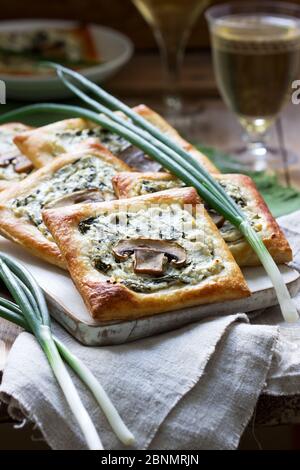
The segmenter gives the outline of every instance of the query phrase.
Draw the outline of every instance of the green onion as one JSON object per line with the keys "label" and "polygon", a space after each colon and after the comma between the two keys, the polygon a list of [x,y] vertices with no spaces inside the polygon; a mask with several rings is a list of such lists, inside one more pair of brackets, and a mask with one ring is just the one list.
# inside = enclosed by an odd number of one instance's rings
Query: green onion
{"label": "green onion", "polygon": [[90,390],[106,416],[112,428],[123,443],[128,445],[134,443],[134,438],[124,423],[104,390],[90,370],[59,340],[51,335],[50,324],[50,319],[43,293],[30,273],[21,265],[5,254],[0,254],[0,276],[15,300],[17,304],[6,299],[0,297],[0,316],[20,326],[35,335],[46,355],[71,409],[76,417],[90,449],[103,449],[101,442],[93,425],[80,399],[72,381],[60,357],[60,354],[68,365],[72,368],[82,381]]}
{"label": "green onion", "polygon": [[[170,138],[126,105],[78,73],[56,64],[45,64],[56,69],[59,75],[72,91],[87,103],[102,113],[102,116],[88,109],[75,106],[57,105],[33,105],[25,107],[0,117],[0,123],[10,119],[14,119],[40,111],[45,112],[54,111],[70,116],[77,116],[87,119],[124,138],[129,142],[145,152],[185,183],[196,188],[201,197],[215,210],[222,215],[241,231],[260,259],[274,286],[284,319],[289,322],[298,321],[298,313],[276,264],[259,236],[252,227],[246,215],[228,195],[215,179],[209,174],[195,158]],[[98,103],[64,77],[64,73],[93,92],[105,105]],[[131,120],[121,119],[110,111],[121,111]]]}
{"label": "green onion", "polygon": [[[93,111],[76,106],[53,104],[35,104],[23,107],[0,116],[0,123],[13,119],[21,119],[29,115],[39,112],[48,113],[52,111],[67,116],[77,116],[85,119],[90,120],[114,133],[123,137],[132,144],[141,149],[147,154],[151,156],[187,184],[195,187],[206,202],[234,224],[237,218],[239,218],[240,223],[245,217],[236,204],[230,211],[229,206],[226,211],[227,204],[225,196],[221,199],[212,188],[212,183],[208,183],[204,185],[204,179],[192,162],[182,158],[177,154],[171,158],[145,138],[139,136],[139,129],[131,124],[131,130],[123,125],[114,122],[110,119]],[[213,178],[212,180],[217,188],[221,188],[222,195],[224,190],[221,187]],[[207,173],[208,177],[212,177]]]}

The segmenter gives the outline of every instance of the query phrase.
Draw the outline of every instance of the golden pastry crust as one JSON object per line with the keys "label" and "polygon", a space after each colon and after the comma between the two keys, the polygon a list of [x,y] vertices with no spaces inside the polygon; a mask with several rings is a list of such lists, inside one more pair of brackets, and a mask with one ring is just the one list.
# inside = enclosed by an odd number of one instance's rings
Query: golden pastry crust
{"label": "golden pastry crust", "polygon": [[[12,155],[15,160],[21,157],[22,155],[21,153],[13,142],[13,138],[18,134],[32,129],[31,127],[18,122],[13,122],[1,125],[0,126],[0,161]],[[15,171],[14,165],[11,165],[9,177],[5,175],[5,171],[2,170],[3,174],[1,174],[1,167],[0,170],[0,192],[12,186],[16,182],[25,177],[26,173],[22,174]]]}
{"label": "golden pastry crust", "polygon": [[[31,132],[26,132],[17,136],[14,141],[21,151],[25,155],[32,160],[36,167],[41,167],[62,153],[68,152],[73,149],[71,144],[59,138],[59,134],[77,131],[80,132],[86,129],[90,131],[98,127],[93,123],[80,118],[60,121],[37,129]],[[151,109],[144,105],[139,105],[133,109],[139,114],[161,130],[161,131],[169,136],[201,163],[209,172],[215,173],[219,173],[218,170],[208,158],[180,136],[177,131],[173,128],[158,114]],[[86,135],[84,139],[102,143],[105,147],[105,141],[101,142],[98,137],[89,137]],[[79,138],[74,140],[74,145],[78,145]],[[117,153],[111,150],[117,157]]]}
{"label": "golden pastry crust", "polygon": [[[50,209],[43,211],[44,222],[50,230],[66,261],[71,275],[92,316],[102,322],[132,319],[197,305],[235,299],[249,296],[250,292],[239,268],[204,208],[194,188],[182,188],[139,197],[128,200],[70,206],[63,209]],[[194,284],[180,284],[180,287],[169,287],[154,292],[146,293],[137,292],[118,281],[112,282],[110,276],[96,269],[94,264],[88,253],[86,234],[79,231],[80,223],[104,216],[124,213],[128,214],[128,206],[134,214],[138,214],[140,210],[146,210],[154,204],[164,208],[176,204],[182,208],[186,204],[193,207],[193,214],[200,204],[201,210],[197,217],[205,228],[205,233],[212,241],[214,248],[214,256],[222,260],[223,269]]]}
{"label": "golden pastry crust", "polygon": [[[266,246],[274,259],[278,264],[290,262],[292,259],[292,251],[286,238],[276,221],[270,212],[265,202],[257,189],[255,184],[251,178],[247,176],[239,174],[214,175],[216,179],[223,183],[225,188],[239,188],[240,193],[245,199],[247,203],[247,211],[251,214],[259,216],[255,222],[257,230],[261,233],[262,238]],[[178,185],[179,181],[171,175],[166,173],[137,173],[133,172],[116,175],[113,179],[113,183],[116,195],[120,198],[129,198],[145,194],[147,194],[147,183],[149,192],[154,192],[157,190],[169,189]],[[229,230],[227,239],[226,231],[220,233],[227,242],[229,248],[239,266],[256,266],[261,264],[256,254],[244,238],[238,237],[236,240],[230,241],[236,234],[238,230]]]}
{"label": "golden pastry crust", "polygon": [[[43,227],[35,224],[26,213],[20,212],[20,214],[12,208],[13,201],[30,197],[38,190],[40,195],[41,188],[46,184],[51,185],[53,179],[63,168],[81,161],[85,158],[91,157],[99,160],[100,170],[102,161],[115,172],[120,171],[128,171],[129,167],[126,164],[115,157],[103,147],[98,144],[93,144],[73,154],[67,154],[56,159],[47,165],[33,173],[21,182],[0,194],[0,233],[5,237],[17,243],[34,255],[52,264],[65,268],[65,263],[57,246],[51,237],[46,238]],[[72,188],[66,188],[64,195],[72,194]],[[99,183],[101,183],[102,176],[98,174]],[[83,180],[84,189],[89,188]],[[111,192],[114,199],[113,187]],[[55,196],[51,201],[55,200]]]}
{"label": "golden pastry crust", "polygon": [[[293,257],[291,248],[283,232],[274,218],[252,179],[245,175],[231,174],[228,174],[217,177],[222,181],[235,183],[236,186],[240,188],[248,203],[249,210],[261,216],[257,224],[261,224],[261,235],[264,243],[270,253],[277,264],[286,263],[292,261]],[[229,246],[232,253],[240,266],[258,266],[260,262],[256,254],[245,240],[243,239],[237,243],[231,243]]]}
{"label": "golden pastry crust", "polygon": [[[27,156],[34,164],[38,168],[40,168],[48,163],[52,162],[54,157],[60,156],[69,150],[62,140],[56,138],[56,134],[62,133],[62,132],[66,133],[77,131],[79,132],[86,129],[89,130],[96,126],[92,123],[80,118],[76,118],[72,119],[68,119],[56,122],[33,130],[21,133],[14,138],[14,142],[23,154]],[[99,142],[98,140],[91,138],[87,136],[86,143]]]}

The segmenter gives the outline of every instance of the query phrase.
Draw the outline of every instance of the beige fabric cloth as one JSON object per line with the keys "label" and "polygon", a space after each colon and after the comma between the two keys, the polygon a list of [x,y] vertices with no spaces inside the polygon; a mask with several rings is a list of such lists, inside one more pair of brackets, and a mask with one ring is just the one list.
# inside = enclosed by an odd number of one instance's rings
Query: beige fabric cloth
{"label": "beige fabric cloth", "polygon": [[[112,399],[136,437],[136,449],[167,448],[171,449],[236,448],[240,435],[252,415],[257,399],[263,388],[272,358],[272,353],[277,337],[277,327],[250,326],[245,315],[233,315],[200,322],[169,333],[119,346],[92,348],[81,346],[57,326],[56,333],[94,372]],[[85,445],[39,346],[30,334],[22,333],[17,339],[10,353],[1,386],[1,398],[8,404],[11,415],[19,418],[22,413],[36,423],[53,449],[84,449]],[[106,449],[123,449],[121,445],[112,433],[105,419],[92,398],[76,379],[85,403],[98,428],[104,445]]]}

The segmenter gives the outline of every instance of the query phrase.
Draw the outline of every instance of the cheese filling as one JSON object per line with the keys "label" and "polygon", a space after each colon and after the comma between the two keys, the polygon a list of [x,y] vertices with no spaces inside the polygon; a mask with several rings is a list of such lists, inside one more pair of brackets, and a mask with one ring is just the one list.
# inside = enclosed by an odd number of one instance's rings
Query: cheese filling
{"label": "cheese filling", "polygon": [[31,192],[25,196],[19,197],[15,199],[11,202],[11,208],[17,217],[22,217],[36,226],[47,239],[53,241],[52,237],[42,220],[42,210],[50,203],[64,196],[86,189],[99,189],[103,194],[103,200],[110,200],[115,199],[115,197],[111,181],[112,177],[116,174],[116,170],[113,166],[98,158],[91,156],[87,156],[63,167],[43,181]]}
{"label": "cheese filling", "polygon": [[[207,225],[184,209],[178,204],[174,204],[170,207],[160,207],[156,206],[133,211],[108,213],[84,220],[79,225],[78,230],[81,235],[86,262],[96,268],[99,272],[107,277],[107,282],[114,283],[121,283],[133,291],[144,293],[149,293],[168,288],[174,289],[186,285],[195,285],[207,278],[220,273],[224,267],[222,260],[215,255],[215,243],[213,234]],[[116,259],[113,253],[114,246],[121,240],[128,239],[135,239],[145,237],[156,240],[172,240],[184,248],[187,254],[187,259],[185,265],[180,267],[174,267],[171,262],[166,264],[163,276],[157,277],[147,274],[135,274],[134,269],[134,254],[128,256],[124,262]]]}
{"label": "cheese filling", "polygon": [[[256,232],[262,232],[263,228],[263,220],[261,216],[255,211],[255,207],[250,205],[252,201],[247,200],[240,187],[233,183],[226,181],[226,182],[221,180],[220,183],[228,194],[242,210],[245,214]],[[225,221],[223,225],[220,229],[221,234],[223,239],[228,243],[234,243],[239,242],[244,238],[240,231],[235,227],[228,221]]]}
{"label": "cheese filling", "polygon": [[[218,180],[225,190],[227,194],[231,197],[247,216],[256,232],[261,232],[263,229],[263,218],[255,211],[255,207],[250,203],[253,201],[248,201],[241,188],[227,180]],[[158,180],[151,180],[144,179],[142,180],[137,180],[133,186],[131,192],[130,197],[144,195],[177,187],[184,186],[184,183],[176,179],[168,180],[170,181]],[[240,242],[243,238],[241,232],[228,221],[225,221],[223,225],[219,229],[222,238],[228,243],[233,243]]]}
{"label": "cheese filling", "polygon": [[159,191],[171,189],[177,187],[183,187],[184,183],[178,180],[161,181],[159,180],[148,180],[144,179],[144,180],[139,181],[134,185],[133,192],[132,196],[136,196],[145,194],[154,193]]}
{"label": "cheese filling", "polygon": [[102,144],[113,154],[117,156],[123,151],[129,147],[130,145],[125,139],[106,130],[96,126],[96,127],[87,128],[79,130],[73,129],[61,131],[56,133],[52,145],[52,155],[55,156],[59,155],[64,152],[72,149],[80,143],[84,142],[88,139],[99,139]]}

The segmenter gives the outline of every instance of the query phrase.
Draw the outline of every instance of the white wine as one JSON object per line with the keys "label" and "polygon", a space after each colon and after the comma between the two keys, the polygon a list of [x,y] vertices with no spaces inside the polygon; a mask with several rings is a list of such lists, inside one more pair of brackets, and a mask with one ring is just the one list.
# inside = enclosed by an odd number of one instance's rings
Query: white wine
{"label": "white wine", "polygon": [[241,123],[249,133],[263,133],[273,121],[290,94],[292,81],[298,77],[300,58],[300,20],[293,17],[252,13],[248,14],[241,13],[223,17],[215,21],[211,31],[212,36],[213,56],[217,82],[224,99],[227,104],[238,116]]}
{"label": "white wine", "polygon": [[200,11],[202,11],[209,2],[209,0],[132,0],[140,12],[149,24],[157,31],[161,34],[168,48],[172,47],[177,49],[184,36],[187,35],[194,22],[197,18]]}

